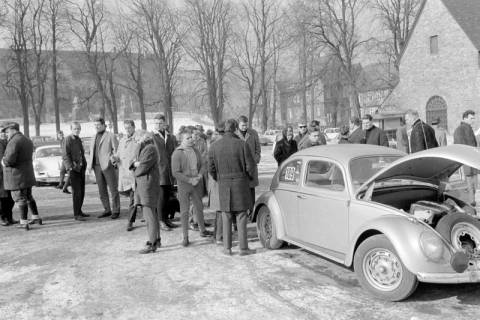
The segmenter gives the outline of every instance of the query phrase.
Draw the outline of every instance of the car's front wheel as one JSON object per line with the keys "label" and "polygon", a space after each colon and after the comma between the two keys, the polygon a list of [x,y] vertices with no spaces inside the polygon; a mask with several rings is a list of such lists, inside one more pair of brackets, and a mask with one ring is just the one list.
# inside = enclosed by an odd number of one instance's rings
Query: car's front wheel
{"label": "car's front wheel", "polygon": [[399,301],[405,299],[413,293],[418,285],[418,281],[415,275],[408,270],[403,264],[390,241],[383,235],[376,235],[367,239],[359,245],[355,253],[354,260],[354,268],[361,285],[368,290],[371,294],[380,299],[390,301]]}
{"label": "car's front wheel", "polygon": [[278,239],[276,233],[273,220],[271,214],[269,210],[266,206],[262,206],[259,210],[257,221],[257,233],[259,237],[260,241],[265,248],[272,249],[279,249],[284,243],[283,241]]}

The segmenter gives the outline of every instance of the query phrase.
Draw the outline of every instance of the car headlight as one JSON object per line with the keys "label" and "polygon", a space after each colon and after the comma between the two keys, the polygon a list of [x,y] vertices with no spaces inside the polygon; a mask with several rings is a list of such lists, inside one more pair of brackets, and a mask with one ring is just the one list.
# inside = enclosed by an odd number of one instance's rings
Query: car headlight
{"label": "car headlight", "polygon": [[426,257],[430,260],[437,262],[441,261],[444,257],[444,253],[446,249],[443,242],[437,235],[430,231],[423,231],[421,235],[419,240],[421,249]]}

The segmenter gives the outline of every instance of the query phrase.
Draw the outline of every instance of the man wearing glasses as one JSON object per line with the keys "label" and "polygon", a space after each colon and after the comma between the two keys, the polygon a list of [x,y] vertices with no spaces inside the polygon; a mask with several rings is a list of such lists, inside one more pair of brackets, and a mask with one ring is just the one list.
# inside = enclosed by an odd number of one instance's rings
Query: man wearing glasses
{"label": "man wearing glasses", "polygon": [[299,123],[298,128],[299,128],[299,132],[294,138],[297,144],[297,146],[299,146],[301,141],[306,139],[306,138],[308,135],[307,125],[304,123]]}

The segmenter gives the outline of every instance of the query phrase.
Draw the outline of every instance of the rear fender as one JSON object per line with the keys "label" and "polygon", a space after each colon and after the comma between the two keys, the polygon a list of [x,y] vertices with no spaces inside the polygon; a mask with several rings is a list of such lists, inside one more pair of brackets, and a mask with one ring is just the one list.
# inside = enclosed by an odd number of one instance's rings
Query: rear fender
{"label": "rear fender", "polygon": [[252,218],[252,222],[256,222],[259,211],[262,206],[265,206],[269,209],[273,223],[276,233],[278,239],[285,239],[285,228],[283,219],[280,207],[277,201],[273,192],[269,191],[264,193],[259,197],[255,203],[254,208],[254,213]]}

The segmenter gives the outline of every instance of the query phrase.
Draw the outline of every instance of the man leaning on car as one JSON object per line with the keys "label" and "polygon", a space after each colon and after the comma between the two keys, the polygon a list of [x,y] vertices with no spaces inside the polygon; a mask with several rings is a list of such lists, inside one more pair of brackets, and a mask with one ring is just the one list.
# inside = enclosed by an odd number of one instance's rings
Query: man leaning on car
{"label": "man leaning on car", "polygon": [[75,220],[83,221],[85,217],[90,215],[82,213],[82,208],[85,192],[85,174],[87,163],[85,158],[83,145],[80,137],[81,125],[77,122],[71,122],[71,135],[67,136],[62,146],[63,164],[67,172],[68,172],[72,190],[73,210]]}
{"label": "man leaning on car", "polygon": [[[475,121],[475,112],[472,110],[468,110],[463,113],[461,122],[459,126],[455,129],[454,134],[454,144],[461,144],[468,145],[473,147],[477,147],[477,143],[475,135],[472,127]],[[475,188],[477,180],[477,170],[471,167],[463,166],[464,173],[466,177],[467,183],[468,192],[469,200],[472,206],[476,206],[475,195],[476,192]]]}

